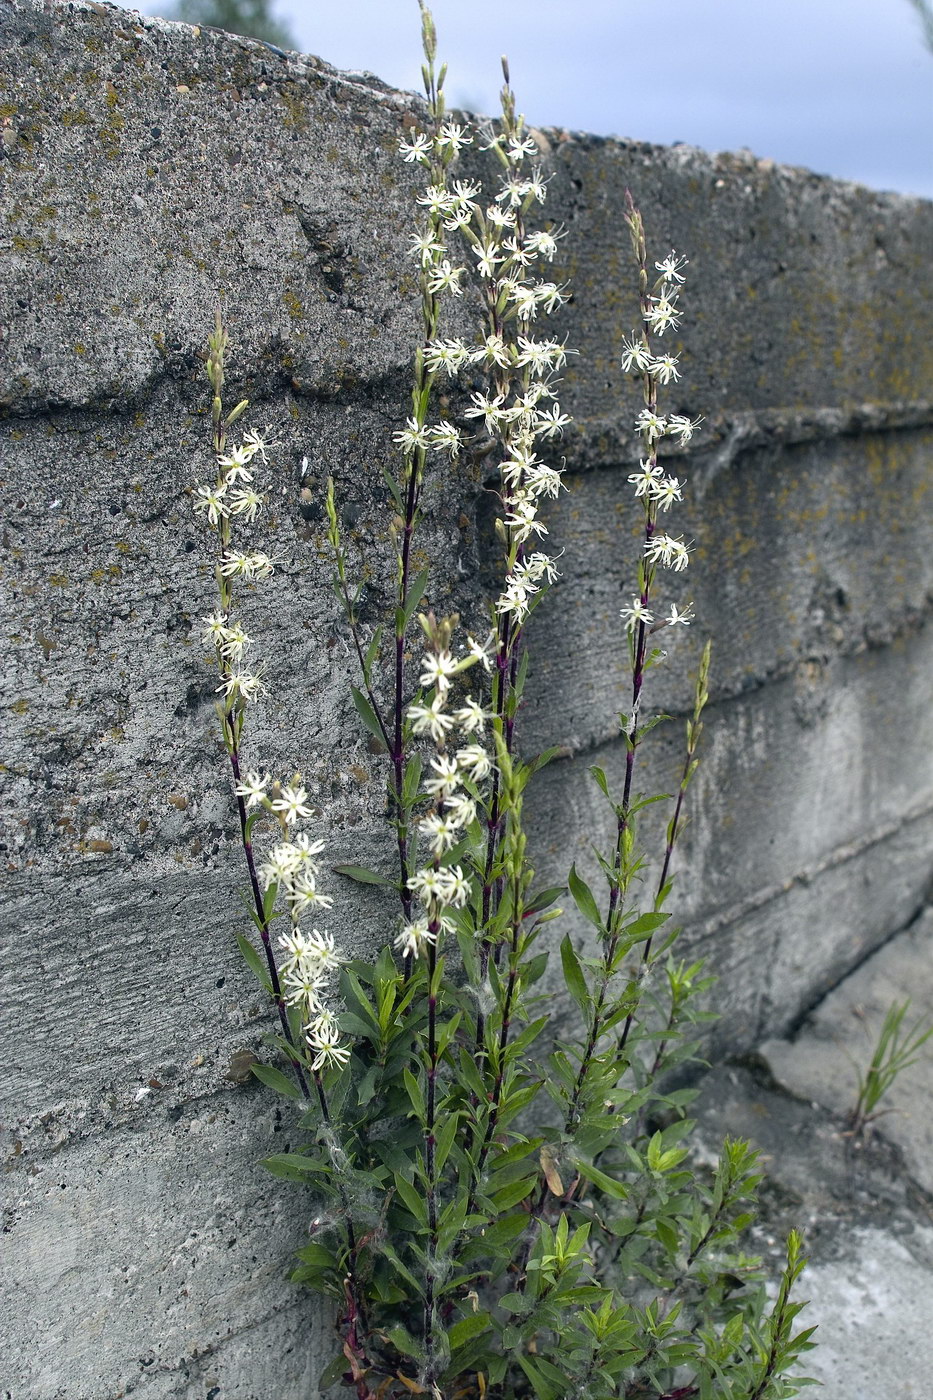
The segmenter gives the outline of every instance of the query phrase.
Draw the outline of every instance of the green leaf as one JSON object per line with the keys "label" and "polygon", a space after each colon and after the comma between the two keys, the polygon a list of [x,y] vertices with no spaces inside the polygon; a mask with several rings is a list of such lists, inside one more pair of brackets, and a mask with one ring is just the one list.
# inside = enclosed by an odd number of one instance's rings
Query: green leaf
{"label": "green leaf", "polygon": [[259,1080],[283,1095],[295,1099],[302,1099],[302,1094],[297,1084],[280,1070],[270,1065],[255,1062],[251,1067],[252,1072]]}
{"label": "green leaf", "polygon": [[487,1329],[491,1321],[489,1312],[478,1312],[473,1314],[469,1314],[457,1321],[448,1331],[448,1340],[452,1351],[461,1346]]}
{"label": "green leaf", "polygon": [[396,882],[385,876],[361,866],[351,864],[347,865],[339,865],[331,867],[334,872],[345,876],[357,882],[361,883],[393,888],[397,888]]}
{"label": "green leaf", "polygon": [[421,1226],[426,1225],[427,1217],[425,1199],[416,1190],[412,1184],[399,1172],[395,1172],[394,1177],[397,1193],[408,1211]]}
{"label": "green leaf", "polygon": [[242,955],[245,961],[264,988],[271,994],[272,988],[267,968],[262,958],[248,938],[242,934],[237,934],[237,941]]}
{"label": "green leaf", "polygon": [[402,792],[402,806],[407,810],[411,807],[417,798],[422,772],[422,761],[420,755],[414,754],[407,761],[405,768]]}
{"label": "green leaf", "polygon": [[615,806],[611,796],[606,775],[603,769],[596,765],[589,767],[588,772],[597,784],[604,795],[611,804]]}
{"label": "green leaf", "polygon": [[386,1334],[394,1346],[401,1354],[409,1356],[415,1359],[422,1359],[424,1354],[420,1345],[403,1326],[399,1324],[387,1330]]}
{"label": "green leaf", "polygon": [[296,1250],[298,1257],[305,1263],[317,1269],[337,1268],[338,1260],[330,1251],[320,1244],[312,1242]]}
{"label": "green leaf", "polygon": [[647,913],[640,916],[630,923],[624,926],[623,933],[627,940],[641,941],[653,935],[654,932],[670,918],[670,913]]}
{"label": "green leaf", "polygon": [[552,1383],[546,1379],[536,1363],[520,1351],[516,1353],[516,1358],[532,1385],[538,1400],[562,1400],[562,1396],[566,1395],[566,1390],[556,1389]]}
{"label": "green leaf", "polygon": [[329,1172],[329,1166],[314,1159],[300,1154],[283,1153],[274,1155],[262,1160],[262,1165],[274,1175],[293,1180],[304,1181],[310,1176]]}
{"label": "green leaf", "polygon": [[400,486],[391,475],[386,467],[383,467],[383,476],[399,514],[404,516],[404,508]]}
{"label": "green leaf", "polygon": [[582,1161],[576,1161],[578,1173],[613,1199],[624,1200],[628,1199],[629,1192],[624,1183],[617,1181],[593,1165]]}
{"label": "green leaf", "polygon": [[402,626],[399,631],[404,631],[407,627],[416,608],[421,601],[427,586],[429,570],[425,568],[419,572],[410,584],[401,613],[402,619]]}
{"label": "green leaf", "polygon": [[576,952],[570,939],[569,935],[565,935],[561,943],[560,950],[565,982],[570,993],[579,1008],[585,1015],[589,1002],[589,993],[585,977]]}
{"label": "green leaf", "polygon": [[351,690],[355,706],[366,729],[379,741],[383,748],[386,748],[383,732],[371,703],[359,688],[351,684]]}
{"label": "green leaf", "polygon": [[424,1123],[426,1116],[426,1105],[420,1083],[410,1070],[406,1067],[403,1072],[404,1081],[410,1103],[419,1122]]}
{"label": "green leaf", "polygon": [[328,1364],[322,1372],[318,1381],[318,1387],[321,1392],[325,1392],[338,1381],[347,1369],[347,1359],[341,1350]]}
{"label": "green leaf", "polygon": [[363,669],[364,678],[368,681],[375,660],[380,648],[384,628],[381,624],[376,628],[365,655]]}
{"label": "green leaf", "polygon": [[574,864],[569,872],[568,881],[571,894],[579,910],[584,916],[597,930],[602,931],[603,923],[596,901],[589,887],[578,875]]}

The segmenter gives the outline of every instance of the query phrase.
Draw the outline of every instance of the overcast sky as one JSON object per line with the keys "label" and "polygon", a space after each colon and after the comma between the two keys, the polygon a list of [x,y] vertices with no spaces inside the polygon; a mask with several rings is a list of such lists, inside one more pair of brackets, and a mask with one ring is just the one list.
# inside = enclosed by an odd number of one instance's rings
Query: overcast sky
{"label": "overcast sky", "polygon": [[[919,20],[908,0],[433,0],[441,56],[449,62],[448,95],[453,104],[489,113],[497,107],[500,51],[507,51],[520,106],[532,122],[666,143],[684,141],[713,151],[749,147],[756,154],[878,187],[933,197],[933,54],[924,44]],[[277,0],[276,13],[290,24],[300,47],[341,68],[370,70],[395,86],[420,89],[420,35],[416,0]],[[159,12],[154,0],[144,9]]]}

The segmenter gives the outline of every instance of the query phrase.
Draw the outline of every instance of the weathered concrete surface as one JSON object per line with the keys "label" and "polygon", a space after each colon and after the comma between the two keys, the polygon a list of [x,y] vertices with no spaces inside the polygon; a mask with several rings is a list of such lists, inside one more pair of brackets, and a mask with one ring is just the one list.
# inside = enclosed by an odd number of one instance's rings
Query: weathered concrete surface
{"label": "weathered concrete surface", "polygon": [[933,908],[927,907],[912,925],[866,959],[819,1003],[790,1039],[771,1039],[755,1049],[744,1065],[716,1069],[704,1080],[698,1105],[701,1148],[709,1157],[725,1133],[747,1137],[761,1150],[768,1179],[763,1194],[764,1215],[755,1232],[755,1246],[775,1261],[786,1230],[802,1227],[810,1260],[799,1294],[811,1301],[803,1324],[818,1323],[817,1349],[807,1357],[804,1371],[821,1381],[824,1400],[875,1400],[879,1397],[920,1397],[928,1394],[933,1351],[929,1320],[933,1312],[933,1181],[930,1128],[933,1117],[933,1057],[925,1047],[915,1065],[902,1073],[880,1104],[883,1111],[862,1135],[852,1135],[850,1118],[857,1092],[856,1066],[865,1071],[889,1006],[911,998],[910,1022],[933,1023]]}
{"label": "weathered concrete surface", "polygon": [[[855,1109],[859,1073],[867,1071],[888,1010],[895,1004],[911,1003],[904,1022],[904,1032],[915,1026],[921,1032],[933,1023],[933,910],[929,909],[906,930],[870,956],[814,1009],[791,1040],[771,1039],[758,1049],[773,1076],[792,1093],[817,1102],[841,1117]],[[915,1063],[901,1071],[880,1103],[876,1125],[900,1150],[911,1176],[933,1197],[933,1041],[929,1041],[917,1051]]]}
{"label": "weathered concrete surface", "polygon": [[[229,398],[245,393],[279,442],[262,540],[284,562],[248,615],[269,664],[270,696],[257,715],[263,767],[304,773],[336,860],[390,861],[380,824],[383,774],[359,737],[346,685],[351,665],[322,547],[320,491],[331,472],[367,579],[367,617],[385,601],[390,548],[379,470],[404,411],[416,310],[405,256],[415,176],[393,154],[417,101],[308,58],[282,58],[257,44],[85,4],[0,3],[2,246],[0,373],[3,433],[5,899],[10,1225],[3,1275],[15,1291],[2,1325],[12,1400],[106,1400],[131,1391],[178,1400],[308,1400],[305,1349],[270,1361],[306,1324],[282,1273],[311,1204],[284,1205],[255,1163],[273,1145],[267,1100],[224,1078],[235,1050],[257,1044],[267,1020],[235,953],[239,860],[196,620],[213,606],[210,567],[185,492],[206,468],[205,395],[197,360],[220,295],[232,334]],[[658,680],[656,706],[684,713],[692,664],[708,631],[716,652],[706,760],[685,854],[698,863],[680,895],[690,938],[721,971],[722,1044],[739,1049],[786,1028],[829,986],[917,911],[929,880],[933,753],[928,687],[933,554],[927,495],[933,451],[933,206],[737,157],[550,132],[542,136],[552,218],[568,227],[564,269],[576,291],[559,328],[581,352],[568,375],[567,404],[579,424],[564,444],[573,488],[553,513],[566,576],[533,628],[538,696],[525,710],[525,743],[564,742],[577,758],[546,770],[531,805],[542,866],[586,848],[605,823],[583,770],[594,758],[619,771],[614,712],[623,706],[617,610],[633,578],[624,478],[638,452],[630,430],[635,402],[615,363],[636,312],[620,200],[633,187],[659,255],[672,243],[690,254],[688,373],[669,407],[708,418],[684,466],[692,478],[686,530],[699,544],[689,586],[701,617]],[[434,482],[422,539],[434,605],[482,618],[491,555],[480,481],[469,465]],[[352,948],[378,908],[356,890],[341,893],[333,927]],[[655,731],[666,771],[677,766],[676,734]],[[179,1126],[214,1114],[217,1126],[198,1138]]]}
{"label": "weathered concrete surface", "polygon": [[740,1067],[715,1069],[705,1080],[698,1104],[701,1157],[714,1162],[723,1134],[748,1138],[761,1152],[768,1179],[762,1193],[763,1216],[752,1233],[751,1245],[770,1263],[773,1277],[779,1273],[787,1230],[802,1229],[809,1263],[798,1287],[798,1300],[810,1300],[798,1325],[817,1325],[816,1349],[803,1358],[799,1372],[819,1380],[822,1400],[891,1400],[928,1395],[933,1346],[928,1322],[933,1308],[933,1199],[912,1177],[899,1150],[881,1138],[853,1142],[843,1118],[818,1105],[791,1097],[781,1085],[767,1083]]}

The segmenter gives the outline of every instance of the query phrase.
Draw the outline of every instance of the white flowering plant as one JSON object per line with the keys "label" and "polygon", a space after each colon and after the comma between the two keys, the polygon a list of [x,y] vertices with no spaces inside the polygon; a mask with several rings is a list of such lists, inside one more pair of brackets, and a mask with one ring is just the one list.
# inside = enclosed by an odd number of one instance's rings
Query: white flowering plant
{"label": "white flowering plant", "polygon": [[[423,6],[425,128],[407,134],[399,153],[426,176],[410,252],[419,274],[423,338],[415,349],[410,416],[395,435],[399,470],[385,473],[395,546],[394,607],[381,627],[362,622],[332,481],[325,500],[334,585],[359,664],[352,695],[372,750],[384,754],[396,866],[392,876],[345,864],[322,886],[324,841],[306,829],[314,814],[300,776],[279,780],[242,762],[247,714],[265,684],[239,616],[240,592],[274,570],[267,553],[240,547],[234,532],[255,523],[264,502],[253,480],[273,445],[252,431],[228,441],[247,404],[223,412],[225,332],[218,318],[205,361],[212,392],[213,482],[193,488],[193,506],[215,533],[217,608],[204,622],[219,674],[217,714],[230,765],[256,936],[239,944],[276,1008],[275,1058],[253,1068],[260,1079],[296,1104],[304,1146],[266,1160],[271,1172],[308,1185],[308,1228],[294,1278],[333,1300],[339,1346],[319,1385],[345,1384],[362,1400],[418,1395],[460,1398],[784,1400],[807,1382],[789,1375],[813,1329],[796,1332],[791,1289],[803,1267],[800,1236],[792,1232],[776,1297],[770,1302],[759,1262],[742,1248],[761,1174],[748,1143],[727,1140],[713,1172],[690,1166],[683,1067],[697,1056],[700,999],[712,984],[699,963],[678,962],[666,903],[707,701],[709,646],[702,653],[681,772],[654,878],[636,826],[646,800],[635,785],[636,762],[658,718],[644,713],[645,677],[665,656],[652,637],[691,624],[693,609],[663,599],[664,576],[688,568],[691,544],[666,524],[686,485],[667,465],[700,423],[662,409],[662,391],[682,374],[668,338],[680,328],[686,259],[674,252],[651,267],[641,215],[629,195],[626,214],[640,286],[640,326],[625,342],[621,368],[639,378],[644,403],[634,423],[642,457],[628,479],[644,519],[635,593],[620,608],[620,644],[628,644],[632,701],[621,719],[627,762],[620,796],[598,766],[589,771],[614,813],[615,844],[597,856],[606,887],[600,895],[572,868],[559,888],[536,884],[522,818],[525,789],[555,750],[529,760],[518,745],[517,722],[527,676],[526,622],[558,575],[541,503],[563,490],[562,471],[542,456],[569,424],[556,392],[569,349],[541,326],[566,301],[567,289],[546,275],[564,232],[538,217],[548,190],[534,137],[517,111],[505,63],[501,120],[477,132],[447,112],[432,17]],[[479,637],[429,609],[430,571],[414,572],[415,541],[433,473],[464,455],[483,463],[496,498],[502,582]],[[342,879],[382,885],[398,908],[373,957],[348,959],[324,924]],[[559,899],[568,894],[593,934],[584,946],[565,933],[557,948],[566,995],[556,1020],[545,984]],[[475,341],[444,333],[444,303],[471,288],[483,312]],[[456,176],[458,154],[478,144],[498,171],[490,186]],[[438,378],[460,414],[435,411]]]}

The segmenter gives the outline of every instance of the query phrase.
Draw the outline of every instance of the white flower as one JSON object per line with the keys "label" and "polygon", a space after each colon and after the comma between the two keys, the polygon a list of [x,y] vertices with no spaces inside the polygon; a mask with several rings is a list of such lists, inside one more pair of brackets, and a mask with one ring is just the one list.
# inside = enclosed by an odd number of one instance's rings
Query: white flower
{"label": "white flower", "polygon": [[680,274],[680,269],[688,264],[687,258],[676,256],[676,250],[672,250],[668,257],[662,262],[656,262],[655,267],[667,281],[683,284],[686,279]]}
{"label": "white flower", "polygon": [[431,759],[431,766],[437,776],[425,780],[423,784],[425,792],[430,795],[447,797],[461,781],[460,771],[455,759],[442,755]]}
{"label": "white flower", "polygon": [[453,374],[471,358],[471,353],[462,341],[455,339],[429,342],[425,349],[425,361],[428,369],[432,374],[442,370]]}
{"label": "white flower", "polygon": [[220,571],[223,576],[228,577],[239,575],[245,578],[266,578],[274,572],[274,562],[269,556],[262,552],[246,554],[233,550],[228,550],[220,564]]}
{"label": "white flower", "polygon": [[326,844],[323,840],[310,838],[306,833],[296,834],[291,845],[297,862],[315,866],[314,858],[325,850]]}
{"label": "white flower", "polygon": [[535,552],[516,565],[515,574],[527,580],[537,581],[544,578],[548,584],[552,584],[560,574],[553,559],[542,552]]}
{"label": "white flower", "polygon": [[303,786],[286,786],[281,789],[280,795],[272,800],[271,806],[273,810],[281,815],[287,824],[293,824],[300,818],[308,818],[313,814],[312,809],[308,804],[308,795]]}
{"label": "white flower", "polygon": [[454,424],[447,421],[443,421],[431,426],[431,446],[433,450],[446,452],[452,462],[458,458],[462,442],[460,431]]}
{"label": "white flower", "polygon": [[464,875],[460,866],[442,868],[437,873],[442,878],[443,902],[456,907],[464,907],[469,899],[471,891],[469,881]]}
{"label": "white flower", "polygon": [[295,966],[283,977],[283,988],[286,1002],[290,1005],[297,1005],[304,1002],[308,1011],[313,1012],[319,1010],[321,1006],[319,994],[325,986],[327,980],[323,970],[306,968]]}
{"label": "white flower", "polygon": [[512,533],[514,540],[520,544],[528,540],[533,533],[543,537],[549,531],[542,521],[537,520],[537,507],[534,499],[515,497],[513,501],[513,509],[506,515],[504,524]]}
{"label": "white flower", "polygon": [[654,501],[660,510],[665,511],[669,509],[673,502],[682,500],[681,484],[678,478],[674,476],[670,476],[651,481],[648,490],[649,498]]}
{"label": "white flower", "polygon": [[647,626],[653,622],[653,614],[649,611],[640,598],[633,597],[631,606],[620,610],[620,615],[625,623],[626,630],[634,632],[639,623],[643,623]]}
{"label": "white flower", "polygon": [[459,285],[459,279],[466,270],[462,267],[454,267],[447,258],[433,268],[428,280],[428,288],[431,293],[436,294],[449,290],[453,295],[458,296],[462,295],[462,289]]}
{"label": "white flower", "polygon": [[223,640],[226,632],[227,614],[219,612],[201,619],[205,629],[201,638],[205,643],[210,642],[219,647]]}
{"label": "white flower", "polygon": [[306,1040],[311,1050],[315,1052],[312,1062],[312,1070],[315,1074],[332,1065],[344,1067],[350,1059],[350,1048],[340,1042],[340,1033],[336,1020],[330,1012],[322,1011],[308,1029],[306,1033]]}
{"label": "white flower", "polygon": [[559,403],[555,402],[550,409],[542,411],[536,415],[534,429],[536,435],[548,439],[563,433],[563,429],[572,422],[571,417],[561,412]]}
{"label": "white flower", "polygon": [[561,233],[554,234],[544,231],[539,231],[527,236],[525,245],[528,250],[532,250],[538,253],[548,261],[552,261],[556,253],[557,247],[557,238],[565,236]]}
{"label": "white flower", "polygon": [[468,826],[474,819],[476,815],[476,805],[474,800],[464,793],[460,793],[447,800],[445,807],[445,814],[452,825],[461,828]]}
{"label": "white flower", "polygon": [[646,440],[650,443],[657,441],[665,433],[667,426],[666,418],[658,415],[650,409],[645,408],[640,411],[635,423],[636,432],[645,434]]}
{"label": "white flower", "polygon": [[428,867],[416,872],[408,881],[408,886],[420,901],[425,905],[442,898],[442,892],[446,886],[444,874],[441,870]]}
{"label": "white flower", "polygon": [[473,247],[473,253],[477,260],[477,272],[483,278],[489,279],[495,277],[495,265],[503,261],[503,257],[497,250],[497,245],[491,241],[486,243],[481,242]]}
{"label": "white flower", "polygon": [[672,381],[677,382],[681,377],[678,368],[678,357],[669,355],[652,359],[648,367],[648,371],[652,377],[657,379],[663,386]]}
{"label": "white flower", "polygon": [[231,484],[238,480],[248,483],[252,481],[252,474],[248,469],[248,465],[259,450],[259,443],[263,441],[255,434],[252,439],[231,450],[228,454],[218,457],[218,465],[223,469],[225,484]]}
{"label": "white flower", "polygon": [[269,780],[269,774],[260,776],[256,770],[251,770],[235,785],[235,795],[245,798],[247,810],[261,804],[266,795],[266,790]]}
{"label": "white flower", "polygon": [[635,486],[635,493],[636,497],[644,496],[654,482],[663,475],[662,467],[649,459],[640,461],[638,472],[628,475],[627,481]]}
{"label": "white flower", "polygon": [[413,234],[408,253],[418,256],[422,267],[427,267],[433,263],[436,255],[441,254],[445,251],[444,244],[436,239],[433,230],[428,230],[421,234]]}
{"label": "white flower", "polygon": [[236,489],[230,492],[228,509],[230,515],[243,515],[248,522],[252,522],[255,518],[262,505],[262,497],[251,488],[247,487],[242,489]]}
{"label": "white flower", "polygon": [[448,121],[443,124],[436,139],[437,148],[448,146],[456,154],[464,147],[472,143],[473,138],[466,128],[456,122]]}
{"label": "white flower", "polygon": [[411,143],[403,140],[399,144],[399,154],[406,163],[427,163],[430,158],[432,142],[426,133],[420,132]]}
{"label": "white flower", "polygon": [[251,644],[251,640],[242,627],[238,625],[224,628],[219,647],[222,656],[229,661],[235,661],[241,658],[246,648]]}
{"label": "white flower", "polygon": [[539,463],[534,464],[529,470],[526,481],[526,487],[533,494],[537,496],[544,495],[552,498],[556,498],[563,486],[560,471],[551,467],[544,463]]}
{"label": "white flower", "polygon": [[299,928],[294,928],[278,939],[279,946],[287,955],[280,967],[283,976],[300,966],[307,950],[308,940]]}
{"label": "white flower", "polygon": [[414,734],[428,733],[435,743],[442,743],[446,734],[455,725],[452,717],[442,712],[446,696],[439,690],[428,707],[415,704],[410,705],[407,712]]}
{"label": "white flower", "polygon": [[500,423],[509,421],[512,411],[504,408],[504,395],[499,395],[492,397],[476,392],[471,395],[473,407],[466,410],[464,416],[470,418],[484,418],[484,425],[487,433],[493,433]]}
{"label": "white flower", "polygon": [[251,703],[257,698],[259,694],[266,693],[266,688],[262,682],[261,673],[233,672],[225,677],[217,688],[217,693],[222,693],[227,698],[241,699],[245,703]]}
{"label": "white flower", "polygon": [[210,525],[216,525],[221,518],[228,518],[230,511],[224,499],[226,491],[226,483],[214,487],[204,486],[198,486],[195,491],[195,497],[193,508],[196,513],[206,513]]}
{"label": "white flower", "polygon": [[[497,205],[493,205],[486,208],[485,215],[487,223],[498,229],[513,228],[516,223],[516,215],[514,209],[508,208],[502,208]],[[513,253],[513,245],[507,242],[504,245],[509,253]]]}
{"label": "white flower", "polygon": [[670,611],[668,615],[664,620],[666,625],[670,626],[679,625],[689,626],[693,619],[693,604],[689,603],[683,610],[679,610],[675,604],[670,604]]}
{"label": "white flower", "polygon": [[501,335],[495,334],[489,334],[479,348],[473,351],[470,358],[475,363],[483,362],[489,365],[495,364],[506,368],[510,362],[510,353]]}
{"label": "white flower", "polygon": [[435,945],[437,938],[437,933],[430,930],[426,918],[406,924],[394,940],[394,945],[401,955],[405,957],[419,957],[423,955],[426,945]]}
{"label": "white flower", "polygon": [[660,563],[665,567],[671,568],[676,571],[682,571],[688,566],[688,548],[682,539],[677,538],[664,534],[658,534],[645,544],[645,557],[652,563]]}
{"label": "white flower", "polygon": [[244,434],[244,449],[249,452],[250,458],[255,454],[259,455],[264,463],[267,463],[266,450],[279,444],[271,440],[268,435],[272,432],[271,427],[267,427],[265,436],[254,429],[247,430]]}
{"label": "white flower", "polygon": [[485,721],[491,717],[475,699],[467,698],[461,708],[456,711],[454,716],[461,729],[468,733],[480,733],[484,732]]}
{"label": "white flower", "polygon": [[444,186],[428,186],[423,195],[418,197],[417,203],[428,208],[432,214],[446,214],[451,212],[456,202],[455,197]]}
{"label": "white flower", "polygon": [[478,744],[466,746],[456,752],[456,759],[461,769],[466,771],[474,781],[480,781],[488,776],[492,770],[492,764],[488,753]]}
{"label": "white flower", "polygon": [[537,152],[537,145],[529,135],[522,139],[514,136],[509,139],[506,155],[509,161],[513,163],[519,163],[527,156],[534,156]]}
{"label": "white flower", "polygon": [[529,594],[537,591],[525,582],[510,578],[505,589],[498,599],[495,606],[497,614],[504,615],[511,613],[515,615],[516,621],[520,622],[527,616],[529,609]]}
{"label": "white flower", "polygon": [[448,650],[437,653],[427,653],[422,660],[422,673],[419,679],[419,684],[423,686],[437,686],[439,693],[443,694],[449,689],[450,677],[456,673],[458,666],[458,662]]}
{"label": "white flower", "polygon": [[[506,262],[524,268],[529,267],[537,255],[525,248],[516,234],[504,239],[503,246],[507,254]],[[496,209],[498,219],[505,220],[510,214],[514,221],[515,215],[510,211]]]}
{"label": "white flower", "polygon": [[485,645],[478,642],[469,634],[467,640],[467,647],[470,657],[481,664],[487,673],[491,671],[492,659],[489,649],[494,639],[494,634],[490,634]]}
{"label": "white flower", "polygon": [[324,971],[336,970],[341,964],[342,958],[336,949],[334,937],[326,931],[322,932],[315,928],[306,938],[304,957]]}
{"label": "white flower", "polygon": [[310,872],[301,872],[290,879],[287,893],[295,916],[308,908],[330,909],[333,905],[333,898],[317,891],[315,875]]}
{"label": "white flower", "polygon": [[482,187],[478,181],[467,181],[455,179],[452,184],[452,191],[456,198],[461,204],[470,205],[474,202]]}
{"label": "white flower", "polygon": [[408,418],[404,429],[393,433],[393,441],[406,453],[412,452],[419,448],[427,449],[430,445],[430,438],[431,428],[426,424],[419,424],[415,418]]}
{"label": "white flower", "polygon": [[270,853],[270,863],[280,872],[283,879],[290,880],[303,864],[303,855],[296,843],[283,842],[276,845]]}
{"label": "white flower", "polygon": [[703,421],[702,417],[692,420],[683,415],[672,415],[668,422],[668,432],[679,438],[679,446],[684,447],[691,439],[696,429]]}
{"label": "white flower", "polygon": [[676,306],[677,293],[666,288],[661,291],[660,295],[650,297],[651,306],[644,317],[645,321],[660,338],[667,329],[677,330],[683,315]]}
{"label": "white flower", "polygon": [[443,815],[431,815],[420,820],[418,829],[421,835],[429,839],[429,846],[433,854],[439,856],[451,849],[456,842],[458,835],[458,829]]}
{"label": "white flower", "polygon": [[568,298],[563,288],[552,282],[538,282],[534,289],[536,301],[543,306],[546,314],[550,314],[566,302]]}

